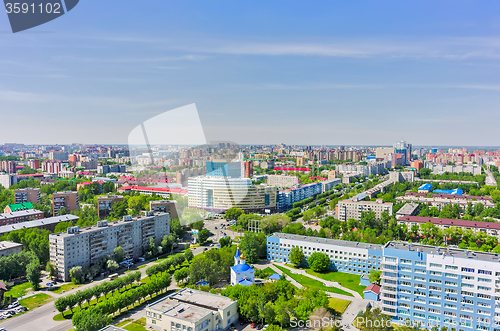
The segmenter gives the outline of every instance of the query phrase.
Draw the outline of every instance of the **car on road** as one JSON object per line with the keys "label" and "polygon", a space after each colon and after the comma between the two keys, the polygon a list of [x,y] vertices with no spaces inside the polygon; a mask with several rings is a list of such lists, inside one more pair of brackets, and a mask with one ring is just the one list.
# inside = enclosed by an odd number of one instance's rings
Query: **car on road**
{"label": "car on road", "polygon": [[203,251],[207,251],[209,249],[205,247],[203,250]]}
{"label": "car on road", "polygon": [[216,225],[215,227],[213,228],[217,230],[218,229]]}
{"label": "car on road", "polygon": [[8,331],[4,328],[0,328],[0,331]]}

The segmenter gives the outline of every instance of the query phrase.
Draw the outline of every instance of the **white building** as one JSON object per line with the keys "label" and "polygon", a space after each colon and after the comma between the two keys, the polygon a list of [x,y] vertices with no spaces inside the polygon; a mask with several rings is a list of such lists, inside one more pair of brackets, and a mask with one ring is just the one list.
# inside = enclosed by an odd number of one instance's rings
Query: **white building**
{"label": "white building", "polygon": [[375,212],[376,217],[380,218],[383,212],[386,211],[391,215],[393,214],[393,203],[384,203],[382,199],[378,199],[375,201],[367,201],[343,200],[339,201],[338,206],[338,219],[342,221],[346,221],[350,219],[360,220],[362,212],[367,212],[371,211]]}
{"label": "white building", "polygon": [[246,264],[245,255],[241,254],[239,248],[238,248],[234,257],[235,259],[235,265],[231,269],[231,285],[243,285],[247,286],[253,284],[255,279],[255,270]]}
{"label": "white building", "polygon": [[473,174],[474,175],[481,175],[482,169],[480,165],[476,164],[453,165],[446,165],[441,163],[425,162],[425,167],[430,169],[434,173],[441,173],[445,172],[458,173],[464,172]]}
{"label": "white building", "polygon": [[298,176],[280,175],[268,175],[267,178],[267,184],[271,186],[274,186],[282,188],[295,188],[299,186],[299,180]]}
{"label": "white building", "polygon": [[186,288],[178,291],[151,304],[146,307],[146,323],[148,327],[156,327],[156,330],[181,331],[212,331],[229,329],[228,328],[239,319],[237,302],[227,297],[196,290]]}
{"label": "white building", "polygon": [[13,174],[0,174],[0,185],[4,187],[5,188],[10,188],[10,186],[17,184],[17,175]]}
{"label": "white building", "polygon": [[4,257],[21,252],[23,247],[23,245],[22,244],[9,241],[0,241],[0,258]]}

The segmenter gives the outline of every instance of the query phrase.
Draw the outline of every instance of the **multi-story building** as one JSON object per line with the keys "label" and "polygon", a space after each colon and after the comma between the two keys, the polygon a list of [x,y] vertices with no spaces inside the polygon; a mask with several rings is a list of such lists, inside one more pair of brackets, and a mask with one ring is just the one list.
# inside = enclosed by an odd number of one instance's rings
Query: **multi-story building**
{"label": "multi-story building", "polygon": [[378,162],[370,162],[367,164],[356,164],[352,163],[346,164],[340,164],[336,166],[340,173],[344,174],[348,173],[359,172],[364,174],[367,176],[380,174],[385,172],[387,168],[390,168],[390,161],[380,161]]}
{"label": "multi-story building", "polygon": [[17,184],[17,176],[14,174],[4,174],[0,173],[0,186],[2,186],[5,188],[9,188],[14,185]]}
{"label": "multi-story building", "polygon": [[298,176],[280,175],[268,175],[267,178],[267,184],[270,186],[280,187],[283,188],[295,188],[299,186],[299,180]]}
{"label": "multi-story building", "polygon": [[127,257],[136,258],[143,254],[143,247],[148,245],[150,237],[154,239],[158,246],[164,236],[170,234],[170,218],[168,214],[164,213],[160,213],[146,212],[145,216],[137,217],[125,216],[122,220],[110,223],[106,221],[99,221],[97,226],[93,226],[81,229],[77,226],[68,228],[67,233],[59,233],[49,235],[50,254],[50,261],[56,266],[58,278],[68,282],[69,278],[69,270],[76,266],[91,265],[101,256],[113,253],[114,248],[119,247],[123,248]]}
{"label": "multi-story building", "polygon": [[445,247],[438,247],[399,242],[388,242],[383,249],[383,267],[381,297],[382,312],[392,317],[394,322],[404,323],[408,320],[414,324],[430,329],[435,326],[439,329],[443,327],[452,328],[456,330],[496,330],[500,324],[500,317],[498,310],[500,303],[500,297],[498,291],[500,272],[500,263],[498,254],[464,250]]}
{"label": "multi-story building", "polygon": [[402,141],[395,144],[394,145],[394,152],[397,156],[397,154],[401,155],[402,161],[404,166],[405,165],[409,164],[412,160],[412,145],[407,143],[406,141]]}
{"label": "multi-story building", "polygon": [[325,180],[320,182],[322,186],[322,192],[326,192],[331,190],[342,182],[341,178],[333,178],[331,179]]}
{"label": "multi-story building", "polygon": [[40,169],[40,160],[38,159],[28,159],[26,163],[29,168],[36,170]]}
{"label": "multi-story building", "polygon": [[60,151],[50,151],[49,154],[49,158],[50,160],[67,161],[68,159],[68,152]]}
{"label": "multi-story building", "polygon": [[33,209],[28,210],[22,210],[6,213],[0,214],[0,226],[15,224],[34,220],[43,219],[44,217],[44,213],[45,212]]}
{"label": "multi-story building", "polygon": [[425,167],[430,169],[434,173],[441,173],[445,172],[458,173],[464,172],[473,174],[474,175],[481,175],[482,169],[480,165],[476,164],[451,165],[444,164],[440,163],[429,162],[425,162]]}
{"label": "multi-story building", "polygon": [[244,169],[242,165],[242,161],[229,162],[222,160],[218,161],[216,160],[212,161],[206,161],[206,176],[220,177],[241,178],[243,172],[244,174]]}
{"label": "multi-story building", "polygon": [[189,179],[188,186],[189,195],[188,204],[191,207],[205,209],[218,212],[226,210],[230,208],[235,207],[250,211],[259,211],[272,210],[276,209],[277,193],[277,188],[264,185],[252,185],[252,180],[248,178],[215,177],[211,176],[200,176]]}
{"label": "multi-story building", "polygon": [[464,208],[470,203],[474,206],[479,203],[484,205],[485,208],[494,208],[495,205],[491,197],[477,196],[462,195],[442,194],[432,193],[432,197],[427,197],[428,194],[424,193],[411,192],[407,192],[404,196],[397,197],[395,201],[401,202],[405,202],[403,201],[422,203],[426,204],[430,207],[436,207],[440,210],[445,206],[451,204],[457,204]]}
{"label": "multi-story building", "polygon": [[176,219],[180,216],[178,216],[177,207],[177,201],[175,200],[154,200],[150,201],[150,211],[167,213],[170,215],[170,219]]}
{"label": "multi-story building", "polygon": [[7,173],[12,174],[16,172],[16,162],[14,161],[9,161],[5,160],[0,162],[0,171],[3,171]]}
{"label": "multi-story building", "polygon": [[23,189],[17,189],[14,191],[15,197],[15,203],[17,204],[29,202],[33,204],[40,203],[40,189],[38,188],[25,188]]}
{"label": "multi-story building", "polygon": [[320,181],[319,183],[314,183],[308,184],[298,188],[285,190],[279,192],[277,200],[278,211],[279,209],[281,211],[292,208],[293,204],[297,202],[301,201],[310,197],[316,196],[318,194],[323,193],[323,187]]}
{"label": "multi-story building", "polygon": [[23,247],[23,245],[22,244],[9,241],[0,241],[0,258],[4,257],[21,252]]}
{"label": "multi-story building", "polygon": [[97,165],[97,173],[101,174],[114,173],[126,173],[127,166],[125,165],[114,164],[112,165]]}
{"label": "multi-story building", "polygon": [[380,270],[382,259],[382,245],[330,239],[315,237],[281,233],[273,233],[267,237],[267,259],[279,262],[289,262],[289,255],[293,247],[297,246],[301,248],[306,259],[314,252],[322,252],[329,256],[331,263],[330,268],[331,270],[357,274],[367,274],[372,270]]}
{"label": "multi-story building", "polygon": [[251,161],[247,161],[243,162],[243,166],[242,168],[243,174],[242,172],[242,177],[247,178],[251,178],[253,175],[253,162]]}
{"label": "multi-story building", "polygon": [[397,219],[401,217],[408,216],[414,216],[418,214],[419,210],[419,204],[415,203],[405,203],[396,213],[396,217]]}
{"label": "multi-story building", "polygon": [[115,195],[109,195],[109,194],[105,196],[99,196],[97,199],[98,218],[104,218],[108,216],[111,211],[114,204],[118,202],[123,201],[123,196]]}
{"label": "multi-story building", "polygon": [[163,330],[178,331],[210,331],[225,330],[229,328],[231,324],[237,322],[239,318],[237,301],[224,296],[209,293],[188,288],[184,288],[161,299],[151,304],[146,307],[146,325]]}
{"label": "multi-story building", "polygon": [[407,226],[409,231],[413,225],[418,225],[426,223],[431,223],[435,225],[439,228],[443,230],[453,227],[458,227],[464,230],[471,230],[474,232],[482,232],[500,239],[500,223],[488,222],[469,221],[469,220],[454,219],[434,218],[430,217],[410,216],[402,216],[397,218],[398,224],[403,224]]}
{"label": "multi-story building", "polygon": [[66,191],[64,192],[59,192],[53,193],[53,216],[59,215],[58,214],[59,209],[64,208],[69,212],[79,209],[79,203],[78,192],[72,191]]}
{"label": "multi-story building", "polygon": [[7,205],[4,209],[4,213],[9,213],[24,210],[31,210],[35,208],[31,202],[23,202],[21,203],[11,204]]}
{"label": "multi-story building", "polygon": [[9,232],[21,229],[40,228],[38,229],[48,230],[52,232],[54,231],[57,224],[61,222],[73,222],[77,221],[80,217],[73,215],[69,214],[67,215],[59,216],[30,221],[26,221],[19,224],[17,223],[8,225],[0,226],[0,237]]}
{"label": "multi-story building", "polygon": [[346,221],[350,219],[361,220],[361,216],[362,212],[367,212],[371,211],[375,212],[376,217],[380,218],[383,212],[386,211],[391,215],[393,214],[393,203],[384,203],[382,199],[378,199],[375,201],[357,201],[354,199],[347,200],[340,200],[337,207],[338,211],[338,219],[342,221]]}

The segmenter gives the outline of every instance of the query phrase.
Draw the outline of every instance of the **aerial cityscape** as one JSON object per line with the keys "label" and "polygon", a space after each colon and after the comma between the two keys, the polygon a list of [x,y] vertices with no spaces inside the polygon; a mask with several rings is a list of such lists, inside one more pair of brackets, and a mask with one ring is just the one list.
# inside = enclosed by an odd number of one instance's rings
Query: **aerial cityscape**
{"label": "aerial cityscape", "polygon": [[346,2],[325,1],[151,1],[4,0],[6,14],[0,14],[0,255],[0,331],[500,331],[500,74],[500,3],[494,0]]}

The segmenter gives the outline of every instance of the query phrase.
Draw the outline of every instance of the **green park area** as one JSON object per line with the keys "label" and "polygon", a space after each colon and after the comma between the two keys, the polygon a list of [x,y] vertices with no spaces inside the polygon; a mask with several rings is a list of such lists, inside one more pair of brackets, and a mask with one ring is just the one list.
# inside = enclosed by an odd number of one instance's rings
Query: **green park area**
{"label": "green park area", "polygon": [[67,283],[69,284],[64,284],[57,286],[55,286],[51,287],[50,291],[53,293],[62,294],[60,293],[66,292],[70,290],[75,289],[82,286],[82,284]]}
{"label": "green park area", "polygon": [[350,289],[359,293],[363,298],[363,292],[366,287],[367,286],[359,285],[361,276],[359,275],[333,271],[325,272],[316,272],[310,269],[306,269],[306,272],[311,275],[328,281],[338,282],[343,287]]}
{"label": "green park area", "polygon": [[144,318],[142,318],[137,320],[123,326],[123,327],[125,330],[134,331],[145,331],[147,330],[145,326],[146,324],[146,319]]}
{"label": "green park area", "polygon": [[333,293],[340,294],[353,297],[351,293],[347,292],[336,287],[330,287],[326,286],[321,282],[313,279],[309,277],[297,274],[292,273],[289,269],[276,265],[274,266],[276,267],[288,276],[296,281],[300,284],[308,287],[315,288]]}
{"label": "green park area", "polygon": [[44,293],[39,293],[24,299],[20,300],[19,302],[21,306],[24,306],[31,310],[31,309],[36,308],[44,304],[53,300],[53,297]]}
{"label": "green park area", "polygon": [[329,298],[329,308],[333,309],[339,313],[339,314],[343,314],[351,302],[351,301],[346,300],[337,298],[330,297],[332,298]]}
{"label": "green park area", "polygon": [[30,282],[26,282],[10,287],[8,291],[4,293],[4,296],[11,296],[15,298],[18,298],[22,296],[25,296],[31,288],[31,286],[32,286]]}

